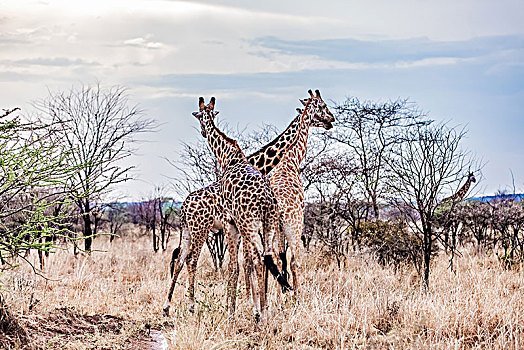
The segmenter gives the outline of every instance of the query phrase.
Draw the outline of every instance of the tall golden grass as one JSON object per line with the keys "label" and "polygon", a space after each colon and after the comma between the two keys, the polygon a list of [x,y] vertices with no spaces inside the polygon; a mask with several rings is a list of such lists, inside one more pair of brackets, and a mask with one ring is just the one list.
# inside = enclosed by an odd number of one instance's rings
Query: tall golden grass
{"label": "tall golden grass", "polygon": [[[455,272],[449,271],[446,256],[436,258],[431,274],[429,290],[425,291],[416,273],[410,268],[398,269],[380,266],[367,255],[357,255],[348,259],[341,269],[313,249],[302,257],[303,293],[296,298],[291,294],[282,295],[274,282],[269,283],[269,319],[266,324],[256,324],[242,278],[239,287],[236,320],[234,324],[227,320],[225,302],[226,271],[215,272],[206,250],[202,256],[197,279],[197,312],[191,313],[187,310],[186,285],[186,269],[182,271],[173,299],[171,317],[162,317],[162,307],[169,283],[169,262],[171,250],[153,253],[149,238],[127,235],[110,243],[106,237],[96,238],[92,255],[73,255],[71,250],[60,250],[48,258],[43,272],[48,279],[37,276],[25,264],[2,275],[3,292],[13,312],[20,314],[43,314],[59,307],[73,307],[82,314],[109,314],[135,321],[138,326],[161,329],[172,349],[221,349],[258,347],[269,349],[340,349],[357,348],[380,349],[417,349],[421,348],[450,349],[476,348],[515,349],[524,348],[524,277],[522,269],[506,270],[498,263],[496,256],[471,255],[465,250],[455,263]],[[114,340],[108,343],[120,348],[125,346]],[[83,348],[77,342],[70,348]]]}

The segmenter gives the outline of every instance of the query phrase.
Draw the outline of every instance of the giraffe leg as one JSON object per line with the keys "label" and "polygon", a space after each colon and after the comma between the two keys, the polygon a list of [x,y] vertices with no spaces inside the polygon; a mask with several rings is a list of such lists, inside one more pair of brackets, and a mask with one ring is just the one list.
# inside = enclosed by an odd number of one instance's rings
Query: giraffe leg
{"label": "giraffe leg", "polygon": [[300,266],[300,253],[299,240],[301,235],[303,231],[303,224],[297,223],[289,232],[289,236],[288,240],[291,254],[290,265],[291,272],[293,276],[294,295],[297,296],[300,294],[300,280],[299,271],[301,271]]}
{"label": "giraffe leg", "polygon": [[[259,281],[260,305],[262,322],[265,323],[267,319],[267,295],[268,271],[277,278],[284,278],[278,271],[278,269],[274,262],[274,257],[273,259],[275,238],[278,240],[278,250],[282,249],[283,237],[280,228],[279,220],[271,219],[266,216],[262,225],[263,230],[264,244],[263,253],[256,254],[257,258],[256,261],[259,265],[257,272],[257,276]],[[276,200],[272,209],[274,215],[277,211]],[[262,260],[262,254],[264,254],[263,261]]]}
{"label": "giraffe leg", "polygon": [[262,310],[261,306],[264,302],[261,292],[264,292],[264,282],[262,278],[262,274],[261,267],[262,267],[261,256],[263,250],[258,232],[261,226],[259,222],[252,222],[248,218],[244,226],[238,226],[238,229],[242,232],[243,242],[243,251],[245,256],[244,258],[249,270],[246,274],[246,278],[250,281],[254,315],[257,323],[260,319]]}
{"label": "giraffe leg", "polygon": [[190,254],[191,248],[191,236],[188,228],[184,228],[182,234],[182,241],[180,254],[173,264],[173,274],[171,284],[168,293],[167,299],[163,307],[163,311],[165,316],[169,316],[170,303],[172,299],[173,292],[175,287],[178,276],[185,262],[187,255]]}
{"label": "giraffe leg", "polygon": [[300,291],[299,278],[298,271],[300,271],[299,262],[298,250],[296,246],[296,244],[292,249],[290,246],[291,255],[290,264],[290,268],[293,278],[293,284],[294,292],[295,296],[298,296]]}
{"label": "giraffe leg", "polygon": [[[253,264],[252,260],[249,258],[250,254],[249,254],[247,245],[244,241],[243,245],[244,267],[245,280],[246,284],[246,290],[248,294],[253,305],[255,305],[256,299],[256,288],[255,284],[252,280],[253,274],[254,273]],[[255,307],[252,308],[255,315],[257,311]]]}
{"label": "giraffe leg", "polygon": [[227,293],[227,303],[229,316],[230,320],[234,320],[234,317],[236,305],[236,298],[238,278],[239,271],[238,260],[238,250],[240,242],[240,237],[237,230],[233,226],[230,222],[224,225],[224,228],[228,243],[228,250],[230,257],[228,268],[229,276],[228,280]]}
{"label": "giraffe leg", "polygon": [[204,243],[204,239],[209,233],[209,231],[205,232],[202,231],[197,234],[197,239],[192,246],[191,257],[188,256],[188,265],[187,263],[188,271],[188,293],[190,301],[189,308],[189,312],[194,312],[195,302],[195,285],[196,283],[195,279],[197,266],[201,251]]}
{"label": "giraffe leg", "polygon": [[[287,264],[286,244],[285,235],[283,222],[281,221],[279,225],[279,229],[277,233],[278,235],[278,250],[279,254],[278,254],[280,262],[281,262],[282,269],[282,273],[283,277],[287,280],[289,280],[289,273],[287,269],[288,262]],[[283,286],[282,288],[282,292],[284,293],[287,291]]]}
{"label": "giraffe leg", "polygon": [[265,288],[264,267],[261,256],[257,251],[252,251],[252,258],[254,262],[254,266],[256,274],[257,287],[258,295],[256,306],[258,309],[255,315],[260,314],[260,318],[263,323],[266,321],[266,292]]}

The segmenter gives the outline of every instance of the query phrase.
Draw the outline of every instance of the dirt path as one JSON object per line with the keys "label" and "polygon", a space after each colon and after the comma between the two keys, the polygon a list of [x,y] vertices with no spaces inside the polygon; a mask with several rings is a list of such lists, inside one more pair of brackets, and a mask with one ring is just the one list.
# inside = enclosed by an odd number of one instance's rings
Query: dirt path
{"label": "dirt path", "polygon": [[45,314],[31,314],[18,316],[20,323],[25,329],[32,343],[26,348],[62,348],[109,349],[168,350],[167,343],[160,330],[149,329],[136,322],[119,317],[105,314],[85,315],[80,313],[73,308],[65,307],[56,309]]}

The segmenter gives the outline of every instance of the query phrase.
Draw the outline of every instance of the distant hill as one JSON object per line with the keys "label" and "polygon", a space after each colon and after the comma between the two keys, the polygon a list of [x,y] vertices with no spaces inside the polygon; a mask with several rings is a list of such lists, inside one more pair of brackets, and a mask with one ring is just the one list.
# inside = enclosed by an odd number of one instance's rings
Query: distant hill
{"label": "distant hill", "polygon": [[477,201],[488,202],[493,200],[502,198],[503,199],[515,199],[518,201],[524,200],[524,193],[520,193],[518,194],[503,194],[487,196],[473,197],[466,199],[469,201]]}

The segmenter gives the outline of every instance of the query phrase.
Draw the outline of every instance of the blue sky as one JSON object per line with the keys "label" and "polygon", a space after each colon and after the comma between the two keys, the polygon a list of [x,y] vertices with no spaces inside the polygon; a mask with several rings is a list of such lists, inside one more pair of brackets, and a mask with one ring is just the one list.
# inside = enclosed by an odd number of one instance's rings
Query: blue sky
{"label": "blue sky", "polygon": [[363,99],[385,100],[406,97],[417,103],[432,119],[449,121],[451,125],[466,125],[469,131],[465,145],[484,160],[483,179],[479,186],[480,194],[510,187],[512,170],[517,189],[524,190],[524,155],[522,141],[524,126],[524,2],[503,0],[495,2],[482,0],[448,1],[383,0],[379,1],[196,1],[187,2],[154,0],[106,1],[6,1],[0,2],[0,87],[2,91],[2,109],[18,106],[30,112],[30,101],[47,96],[47,90],[67,89],[75,84],[99,81],[104,85],[121,84],[129,88],[132,99],[162,124],[161,130],[148,138],[132,161],[137,164],[136,173],[141,180],[128,183],[118,189],[123,197],[140,198],[156,185],[166,183],[174,171],[162,157],[176,159],[181,141],[192,141],[199,137],[198,124],[191,114],[196,108],[198,96],[216,96],[221,119],[232,126],[249,131],[269,122],[282,129],[288,124],[308,89],[320,89],[325,99],[340,103],[350,94]]}

